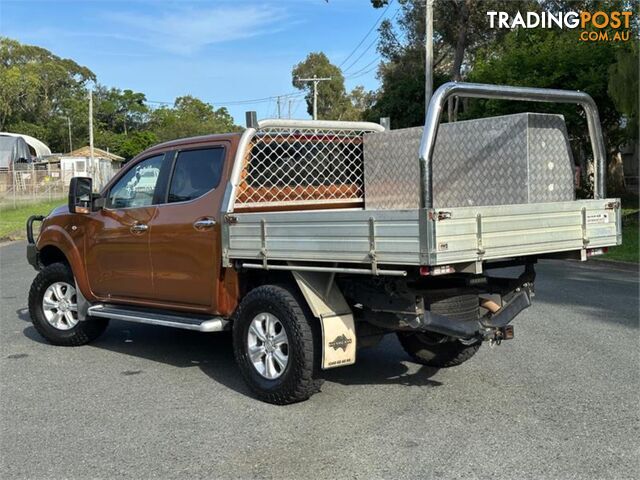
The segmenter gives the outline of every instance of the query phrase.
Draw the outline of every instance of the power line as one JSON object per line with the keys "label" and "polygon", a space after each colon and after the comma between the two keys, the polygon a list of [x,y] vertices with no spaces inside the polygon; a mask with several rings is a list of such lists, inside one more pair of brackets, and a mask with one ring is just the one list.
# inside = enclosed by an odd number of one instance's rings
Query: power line
{"label": "power line", "polygon": [[[366,65],[360,69],[356,71],[351,73],[347,76],[345,76],[345,79],[353,78],[359,76],[359,74],[370,67],[375,63],[381,60],[381,56],[377,56],[370,62]],[[376,67],[377,69],[377,64]]]}
{"label": "power line", "polygon": [[359,78],[377,69],[378,67],[377,65],[372,68],[361,73],[357,75],[350,76],[349,79],[352,79]]}
{"label": "power line", "polygon": [[[297,91],[285,94],[271,96],[254,99],[241,100],[223,101],[213,101],[207,102],[213,105],[227,106],[230,105],[236,105],[253,104],[269,102],[278,98],[293,98],[302,96],[306,93]],[[146,100],[145,103],[164,105],[173,105],[175,102],[162,101],[154,100]]]}
{"label": "power line", "polygon": [[299,108],[301,104],[301,100],[299,99],[295,99],[297,100],[294,100],[295,107],[293,110],[292,114],[294,117]]}
{"label": "power line", "polygon": [[[343,70],[345,73],[358,63],[358,62],[371,48],[375,44],[379,37],[376,37],[373,42],[371,42],[368,46],[348,67]],[[357,75],[373,64],[375,62],[381,58],[379,54],[376,58],[360,69],[356,72],[352,72],[347,78],[354,77],[352,76]],[[395,19],[400,11],[400,8],[398,8],[395,13],[390,19],[392,21]]]}
{"label": "power line", "polygon": [[373,39],[373,40],[361,54],[347,67],[342,71],[346,73],[353,67],[371,48],[373,46],[378,42],[378,38],[377,37]]}
{"label": "power line", "polygon": [[342,61],[338,67],[341,68],[355,53],[368,37],[371,33],[376,27],[382,19],[390,7],[394,0],[390,0],[387,6],[369,30],[361,40],[346,58]]}

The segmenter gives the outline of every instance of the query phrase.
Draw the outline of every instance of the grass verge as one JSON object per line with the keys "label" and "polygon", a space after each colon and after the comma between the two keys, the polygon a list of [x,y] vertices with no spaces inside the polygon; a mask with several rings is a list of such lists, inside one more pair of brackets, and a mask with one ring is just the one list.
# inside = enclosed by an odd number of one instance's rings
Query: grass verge
{"label": "grass verge", "polygon": [[623,235],[622,245],[609,248],[609,252],[601,257],[593,257],[596,258],[628,262],[640,263],[639,227],[639,210],[623,210],[622,223],[622,237]]}
{"label": "grass verge", "polygon": [[0,210],[0,241],[26,239],[26,221],[30,215],[48,215],[52,209],[65,203],[65,198],[60,198],[53,200],[34,203],[20,206],[16,208],[9,207]]}

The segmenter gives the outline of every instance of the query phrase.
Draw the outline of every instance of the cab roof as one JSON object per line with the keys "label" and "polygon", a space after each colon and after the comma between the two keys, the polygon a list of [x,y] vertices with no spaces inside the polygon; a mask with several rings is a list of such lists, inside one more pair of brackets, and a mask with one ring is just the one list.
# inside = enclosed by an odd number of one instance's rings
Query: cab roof
{"label": "cab roof", "polygon": [[219,142],[225,140],[235,143],[237,142],[242,134],[242,132],[232,132],[234,133],[214,134],[190,137],[167,141],[153,146],[143,152],[137,156],[146,155],[149,153],[170,150],[182,147],[194,145],[206,145],[206,144]]}

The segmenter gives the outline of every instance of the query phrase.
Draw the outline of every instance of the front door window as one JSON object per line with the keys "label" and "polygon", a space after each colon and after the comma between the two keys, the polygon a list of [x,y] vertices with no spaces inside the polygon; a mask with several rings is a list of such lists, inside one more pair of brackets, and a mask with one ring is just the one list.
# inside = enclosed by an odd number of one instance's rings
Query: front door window
{"label": "front door window", "polygon": [[111,189],[107,201],[107,208],[118,209],[149,206],[153,204],[154,192],[158,180],[163,159],[163,154],[141,161],[124,174]]}

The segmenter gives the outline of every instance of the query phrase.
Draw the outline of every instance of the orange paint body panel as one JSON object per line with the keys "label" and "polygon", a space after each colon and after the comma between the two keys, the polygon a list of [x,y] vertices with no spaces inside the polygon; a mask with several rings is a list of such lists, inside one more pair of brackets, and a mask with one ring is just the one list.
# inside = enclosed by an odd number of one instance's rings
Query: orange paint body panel
{"label": "orange paint body panel", "polygon": [[[133,160],[115,176],[103,190],[103,196],[135,164],[151,157],[163,154],[171,155],[182,150],[223,147],[225,151],[225,161],[218,187],[191,201],[161,204],[131,208],[106,208],[87,214],[70,214],[65,207],[58,208],[46,219],[37,243],[39,252],[48,246],[60,248],[71,265],[80,290],[89,302],[103,302],[226,316],[231,315],[237,306],[239,294],[238,277],[234,269],[221,269],[221,208],[225,187],[229,178],[239,138],[237,134],[200,137],[166,143],[149,150]],[[201,219],[210,219],[216,222],[212,228],[198,229],[193,224]],[[146,231],[133,232],[132,227],[141,224],[148,226]]]}

